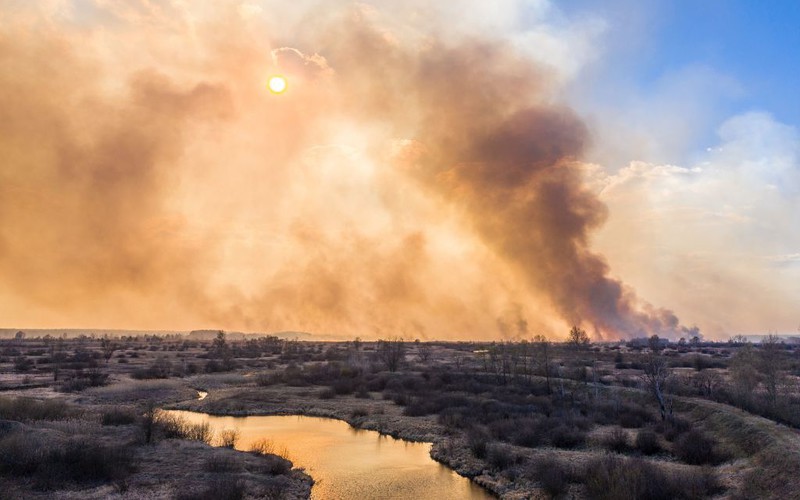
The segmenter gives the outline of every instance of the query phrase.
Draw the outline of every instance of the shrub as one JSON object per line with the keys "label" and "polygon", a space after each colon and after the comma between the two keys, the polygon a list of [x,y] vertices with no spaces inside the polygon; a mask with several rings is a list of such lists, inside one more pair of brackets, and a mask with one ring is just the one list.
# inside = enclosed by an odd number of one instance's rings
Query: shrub
{"label": "shrub", "polygon": [[274,454],[275,452],[275,447],[274,443],[270,440],[266,438],[262,438],[252,443],[252,444],[249,450],[251,453],[263,455]]}
{"label": "shrub", "polygon": [[182,438],[184,439],[198,441],[210,444],[213,436],[210,426],[208,422],[204,422],[196,424],[190,424],[188,423],[184,424],[182,431]]}
{"label": "shrub", "polygon": [[54,474],[53,469],[61,469],[68,479],[80,482],[112,480],[118,480],[128,475],[133,470],[132,453],[127,449],[117,446],[106,446],[95,443],[75,440],[68,442],[64,449],[52,452],[48,458],[48,474]]}
{"label": "shrub", "polygon": [[204,464],[204,469],[208,472],[224,473],[227,472],[237,472],[241,470],[242,466],[236,458],[227,454],[215,454],[215,455],[207,459]]}
{"label": "shrub", "polygon": [[477,458],[482,459],[487,456],[488,438],[481,430],[473,429],[468,434],[467,441],[468,439],[468,446],[473,455]]}
{"label": "shrub", "polygon": [[487,451],[488,461],[494,469],[501,471],[506,469],[513,464],[516,460],[515,456],[508,450],[496,445],[489,445]]}
{"label": "shrub", "polygon": [[570,478],[569,470],[559,461],[551,457],[542,457],[531,462],[528,471],[528,477],[539,482],[542,489],[554,498],[563,495],[568,489]]}
{"label": "shrub", "polygon": [[714,462],[716,458],[715,451],[715,444],[713,440],[697,430],[692,430],[680,436],[675,442],[674,447],[674,454],[681,460],[692,465],[700,465]]}
{"label": "shrub", "polygon": [[332,386],[333,389],[337,395],[347,395],[351,394],[355,391],[356,387],[356,380],[347,378],[343,378],[335,381]]}
{"label": "shrub", "polygon": [[270,440],[266,438],[262,438],[252,444],[249,451],[252,453],[263,456],[267,463],[267,470],[274,475],[282,475],[288,473],[292,467],[292,463],[288,460],[280,455],[287,455],[286,449],[280,450],[276,450],[274,443]]}
{"label": "shrub", "polygon": [[274,384],[273,377],[269,373],[264,372],[258,373],[255,377],[256,385],[261,387],[270,386]]}
{"label": "shrub", "polygon": [[326,388],[321,391],[320,392],[318,397],[323,400],[327,400],[335,398],[336,394],[336,392],[331,388]]}
{"label": "shrub", "polygon": [[36,486],[42,489],[49,489],[62,486],[65,482],[77,482],[82,483],[91,482],[122,481],[134,470],[133,453],[125,447],[103,445],[84,438],[80,440],[72,440],[65,443],[51,440],[39,439],[34,436],[20,432],[16,432],[0,440],[0,474],[11,474],[17,476],[34,476]]}
{"label": "shrub", "polygon": [[150,442],[153,437],[157,437],[167,439],[183,439],[199,441],[210,444],[212,440],[212,432],[208,423],[204,422],[196,424],[189,423],[185,419],[166,413],[155,410],[146,412],[141,422],[145,435],[145,441]]}
{"label": "shrub", "polygon": [[662,430],[664,436],[667,441],[672,442],[681,435],[687,432],[691,429],[691,423],[685,419],[679,418],[674,418],[669,421],[658,423],[657,428]]}
{"label": "shrub", "polygon": [[183,491],[176,496],[177,500],[240,500],[244,498],[246,489],[244,483],[233,476],[227,475],[222,475],[209,478],[201,491]]}
{"label": "shrub", "polygon": [[635,443],[636,449],[645,455],[652,455],[658,453],[661,449],[658,440],[658,436],[654,431],[647,429],[643,429],[638,432]]}
{"label": "shrub", "polygon": [[609,434],[604,443],[608,449],[617,453],[622,453],[628,450],[628,437],[626,432],[621,428],[615,426]]}
{"label": "shrub", "polygon": [[676,470],[672,474],[668,474],[657,466],[640,458],[626,459],[612,454],[589,462],[584,472],[584,480],[590,497],[599,500],[648,500],[689,499],[702,498],[719,493],[721,488],[711,469]]}
{"label": "shrub", "polygon": [[565,425],[560,425],[551,431],[551,442],[553,446],[560,448],[571,449],[581,446],[585,443],[586,433],[576,428],[570,428]]}
{"label": "shrub", "polygon": [[675,497],[666,475],[663,471],[639,459],[625,459],[612,455],[607,456],[591,461],[587,466],[585,472],[585,482],[590,498],[600,500],[669,500]]}
{"label": "shrub", "polygon": [[71,412],[66,403],[60,400],[53,399],[40,401],[29,398],[20,397],[18,398],[0,398],[0,418],[4,419],[20,421],[51,420],[61,420],[70,416]]}
{"label": "shrub", "polygon": [[369,413],[368,409],[361,407],[359,407],[352,410],[351,415],[350,413],[351,418],[359,418],[366,417]]}
{"label": "shrub", "polygon": [[220,432],[219,440],[220,446],[230,448],[234,448],[239,438],[239,431],[235,429],[226,429]]}
{"label": "shrub", "polygon": [[275,475],[283,475],[287,474],[291,471],[292,467],[292,462],[283,457],[276,455],[264,455],[264,459],[267,463],[267,469],[270,474]]}
{"label": "shrub", "polygon": [[136,422],[136,415],[133,411],[124,409],[116,409],[116,408],[105,412],[102,414],[101,421],[102,425],[106,426],[129,425]]}

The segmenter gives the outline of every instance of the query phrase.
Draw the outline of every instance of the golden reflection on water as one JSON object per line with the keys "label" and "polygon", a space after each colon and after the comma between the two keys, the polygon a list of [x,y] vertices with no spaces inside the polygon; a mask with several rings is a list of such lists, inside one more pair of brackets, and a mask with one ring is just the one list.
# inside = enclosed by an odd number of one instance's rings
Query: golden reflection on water
{"label": "golden reflection on water", "polygon": [[415,499],[432,498],[438,500],[459,499],[490,499],[488,493],[446,467],[430,459],[430,443],[414,443],[383,436],[373,431],[358,430],[339,420],[300,416],[256,416],[246,417],[212,416],[201,413],[181,411],[167,411],[192,423],[208,421],[216,436],[225,429],[236,429],[240,433],[236,449],[248,451],[255,442],[267,438],[276,452],[284,451],[297,467],[302,467],[316,481],[312,491],[312,499],[324,500],[333,499]]}

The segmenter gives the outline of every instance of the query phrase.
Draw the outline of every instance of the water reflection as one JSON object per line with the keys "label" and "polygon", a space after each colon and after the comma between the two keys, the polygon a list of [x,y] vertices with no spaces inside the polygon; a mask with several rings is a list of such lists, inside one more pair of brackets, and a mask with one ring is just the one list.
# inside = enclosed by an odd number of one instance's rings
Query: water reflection
{"label": "water reflection", "polygon": [[491,499],[486,491],[430,458],[430,444],[408,442],[381,435],[376,432],[356,429],[339,420],[300,416],[220,417],[185,411],[168,411],[193,423],[208,421],[216,434],[226,429],[237,429],[240,436],[235,448],[248,451],[253,443],[265,438],[271,441],[276,451],[285,450],[296,467],[303,467],[316,481],[312,493],[312,499],[410,499],[433,498],[438,500],[457,499]]}

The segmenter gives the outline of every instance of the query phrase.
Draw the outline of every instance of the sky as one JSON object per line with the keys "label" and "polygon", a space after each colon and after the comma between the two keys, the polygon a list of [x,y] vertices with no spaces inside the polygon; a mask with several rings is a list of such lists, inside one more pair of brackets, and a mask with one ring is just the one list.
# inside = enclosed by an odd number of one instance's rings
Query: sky
{"label": "sky", "polygon": [[[0,39],[0,322],[11,328],[221,329],[265,332],[295,330],[350,338],[515,339],[541,334],[559,340],[576,324],[598,341],[642,336],[727,338],[740,333],[796,333],[800,319],[800,101],[795,94],[800,85],[800,6],[797,2],[577,0],[411,1],[232,0],[200,3],[175,0],[1,0]],[[266,81],[278,74],[287,78],[286,92],[270,93]]]}

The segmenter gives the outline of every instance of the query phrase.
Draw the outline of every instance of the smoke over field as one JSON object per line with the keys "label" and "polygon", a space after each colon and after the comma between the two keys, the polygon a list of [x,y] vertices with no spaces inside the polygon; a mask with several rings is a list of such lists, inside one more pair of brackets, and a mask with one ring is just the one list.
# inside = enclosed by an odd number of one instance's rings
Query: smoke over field
{"label": "smoke over field", "polygon": [[[0,220],[0,311],[10,321],[39,326],[93,326],[185,328],[204,326],[258,330],[301,329],[347,335],[441,338],[509,337],[538,333],[561,336],[571,324],[581,324],[600,338],[676,334],[682,328],[673,312],[648,305],[613,275],[603,257],[591,249],[590,236],[605,221],[607,209],[584,183],[583,154],[591,139],[581,119],[558,99],[559,79],[554,71],[483,25],[451,22],[456,12],[332,2],[285,5],[216,4],[212,7],[123,2],[74,3],[13,6],[0,33]],[[289,86],[284,94],[270,94],[265,84],[272,74],[284,74]]]}

